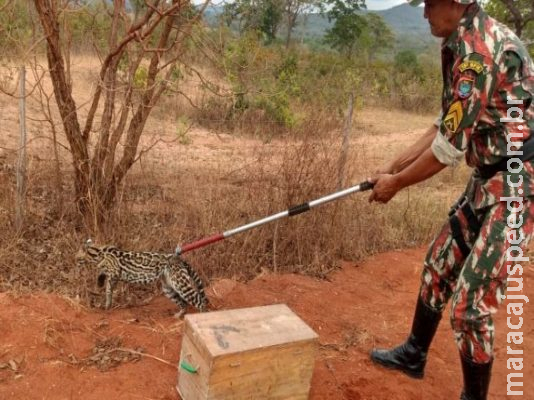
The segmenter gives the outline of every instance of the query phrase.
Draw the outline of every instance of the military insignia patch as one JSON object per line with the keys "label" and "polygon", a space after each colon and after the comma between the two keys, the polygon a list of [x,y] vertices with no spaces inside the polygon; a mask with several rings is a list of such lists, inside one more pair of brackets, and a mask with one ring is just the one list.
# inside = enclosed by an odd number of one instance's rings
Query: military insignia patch
{"label": "military insignia patch", "polygon": [[450,107],[446,116],[443,120],[443,122],[449,131],[455,134],[463,118],[463,110],[462,106],[461,101],[456,101]]}
{"label": "military insignia patch", "polygon": [[473,77],[465,76],[460,78],[458,83],[457,86],[457,94],[459,98],[464,99],[468,98],[472,93],[474,85],[474,81]]}
{"label": "military insignia patch", "polygon": [[474,60],[469,60],[460,64],[459,69],[462,73],[468,70],[472,70],[478,74],[480,74],[484,69],[483,65],[479,62]]}

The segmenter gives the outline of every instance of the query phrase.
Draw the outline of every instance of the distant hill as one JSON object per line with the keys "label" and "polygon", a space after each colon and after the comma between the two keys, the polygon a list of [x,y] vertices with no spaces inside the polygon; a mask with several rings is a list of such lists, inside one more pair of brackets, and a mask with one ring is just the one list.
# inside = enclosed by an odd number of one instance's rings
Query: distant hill
{"label": "distant hill", "polygon": [[397,32],[401,34],[423,35],[427,37],[430,33],[430,31],[428,23],[424,17],[422,7],[413,7],[407,4],[404,4],[382,11],[377,11],[376,13],[382,16],[389,25]]}
{"label": "distant hill", "polygon": [[[407,4],[403,4],[386,10],[378,11],[362,11],[362,14],[373,12],[381,16],[390,27],[394,33],[396,38],[396,48],[410,48],[416,50],[421,50],[438,46],[439,40],[431,36],[428,24],[423,15],[423,8],[419,7],[413,7]],[[325,16],[318,14],[310,14],[305,16],[303,22],[295,30],[295,37],[307,38],[312,37],[318,38],[324,36],[325,33],[332,25]]]}
{"label": "distant hill", "polygon": [[441,40],[431,36],[428,22],[424,17],[422,7],[413,7],[407,4],[403,4],[387,10],[376,12],[382,16],[395,33],[397,40],[398,47],[404,47],[418,49],[425,47],[438,47]]}
{"label": "distant hill", "polygon": [[[429,48],[438,48],[439,40],[431,36],[428,23],[423,17],[423,7],[413,7],[407,4],[403,4],[386,10],[378,11],[362,11],[362,14],[373,12],[383,17],[394,33],[396,38],[396,48],[410,48],[416,50],[421,50]],[[307,41],[311,39],[319,39],[323,37],[326,31],[332,25],[324,15],[318,14],[308,14],[301,17],[299,24],[296,28],[293,37],[296,39]],[[206,12],[206,20],[211,24],[215,24],[218,16],[222,12],[222,7],[212,6]]]}

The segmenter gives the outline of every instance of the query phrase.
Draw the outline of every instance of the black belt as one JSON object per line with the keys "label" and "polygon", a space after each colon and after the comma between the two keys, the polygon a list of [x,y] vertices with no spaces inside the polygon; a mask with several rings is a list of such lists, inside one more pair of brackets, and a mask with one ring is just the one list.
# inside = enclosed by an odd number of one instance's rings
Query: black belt
{"label": "black belt", "polygon": [[489,165],[485,165],[481,167],[477,167],[478,174],[481,178],[486,180],[491,178],[497,173],[501,171],[506,171],[508,168],[508,161],[513,158],[518,158],[523,162],[530,161],[534,160],[534,136],[532,133],[527,140],[523,142],[521,149],[523,154],[516,157],[509,157],[501,159],[500,161],[494,164]]}
{"label": "black belt", "polygon": [[475,238],[479,235],[481,227],[481,223],[478,219],[473,210],[472,210],[466,197],[464,195],[452,209],[449,214],[449,221],[453,238],[462,253],[465,259],[471,251],[471,249],[465,240],[463,234],[460,221],[457,214],[459,209],[466,219],[469,232],[472,233]]}

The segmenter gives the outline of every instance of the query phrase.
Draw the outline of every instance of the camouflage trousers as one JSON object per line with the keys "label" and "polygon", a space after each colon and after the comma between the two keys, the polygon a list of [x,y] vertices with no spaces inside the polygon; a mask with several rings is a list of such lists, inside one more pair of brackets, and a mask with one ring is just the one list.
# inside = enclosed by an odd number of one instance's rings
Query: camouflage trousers
{"label": "camouflage trousers", "polygon": [[[509,267],[515,263],[507,261],[506,251],[511,246],[507,234],[514,229],[508,226],[507,219],[512,213],[505,202],[500,202],[484,209],[476,210],[473,214],[481,225],[479,233],[473,233],[469,228],[468,221],[463,212],[453,208],[450,215],[456,215],[464,239],[470,250],[466,258],[454,238],[450,223],[446,223],[430,247],[424,265],[420,295],[424,303],[438,311],[442,311],[451,297],[451,322],[457,346],[462,354],[477,363],[487,363],[492,359],[495,327],[492,318],[501,303],[506,290]],[[522,215],[523,224],[517,230],[521,230],[525,239],[518,246],[524,249],[532,235],[534,226],[534,199],[524,199],[521,211],[515,210],[515,221],[519,221]],[[514,203],[517,208],[521,208],[518,203]],[[510,240],[517,240],[515,236]]]}

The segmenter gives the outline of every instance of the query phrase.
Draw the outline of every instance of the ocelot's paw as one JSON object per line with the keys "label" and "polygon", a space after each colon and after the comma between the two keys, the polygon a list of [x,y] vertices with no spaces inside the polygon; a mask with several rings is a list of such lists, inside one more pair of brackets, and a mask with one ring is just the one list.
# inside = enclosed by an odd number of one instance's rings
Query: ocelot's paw
{"label": "ocelot's paw", "polygon": [[185,315],[185,313],[186,313],[184,309],[183,309],[178,312],[174,314],[174,317],[178,319],[182,319]]}

